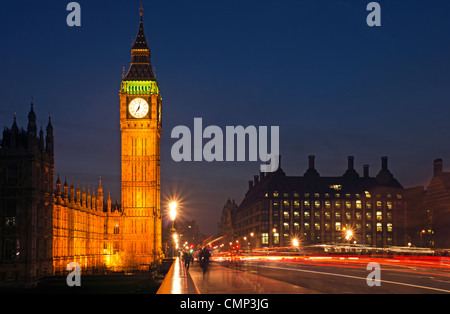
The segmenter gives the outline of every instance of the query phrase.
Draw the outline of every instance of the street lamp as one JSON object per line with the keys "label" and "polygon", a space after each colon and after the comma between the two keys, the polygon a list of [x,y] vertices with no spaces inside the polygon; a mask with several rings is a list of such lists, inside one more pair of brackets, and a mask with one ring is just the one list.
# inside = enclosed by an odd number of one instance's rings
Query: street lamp
{"label": "street lamp", "polygon": [[176,217],[177,213],[177,202],[174,201],[169,204],[169,214],[170,218],[172,221],[172,226],[171,230],[174,231],[174,221]]}
{"label": "street lamp", "polygon": [[173,242],[174,240],[176,250],[178,250],[178,236],[175,232],[173,235]]}
{"label": "street lamp", "polygon": [[346,234],[345,238],[348,242],[349,244],[353,236],[353,231],[350,229],[349,228],[346,232]]}
{"label": "street lamp", "polygon": [[[172,222],[172,226],[170,230],[173,234],[173,243],[177,245],[175,245],[175,249],[178,249],[178,242],[177,240],[178,236],[175,232],[174,223],[177,213],[177,205],[178,205],[176,201],[174,201],[169,204],[169,215]],[[172,257],[174,257],[175,250],[172,247]]]}
{"label": "street lamp", "polygon": [[292,246],[297,249],[298,249],[299,245],[299,240],[297,238],[293,238],[292,241]]}

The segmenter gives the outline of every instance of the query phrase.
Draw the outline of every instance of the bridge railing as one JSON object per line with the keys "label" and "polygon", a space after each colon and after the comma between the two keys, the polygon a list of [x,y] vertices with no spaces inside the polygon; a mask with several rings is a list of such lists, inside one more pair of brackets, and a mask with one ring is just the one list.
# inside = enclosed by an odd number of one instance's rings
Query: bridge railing
{"label": "bridge railing", "polygon": [[200,294],[191,277],[188,271],[187,273],[184,264],[179,257],[177,257],[170,268],[156,294]]}

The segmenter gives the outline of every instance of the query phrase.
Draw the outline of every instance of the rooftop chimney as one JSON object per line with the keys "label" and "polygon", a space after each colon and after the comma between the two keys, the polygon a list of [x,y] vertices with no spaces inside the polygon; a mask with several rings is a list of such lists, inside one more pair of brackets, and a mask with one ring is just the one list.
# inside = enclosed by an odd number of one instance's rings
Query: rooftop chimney
{"label": "rooftop chimney", "polygon": [[363,174],[364,178],[368,178],[369,176],[369,165],[364,165],[363,168]]}
{"label": "rooftop chimney", "polygon": [[380,159],[382,159],[382,170],[388,170],[388,157],[384,156]]}
{"label": "rooftop chimney", "polygon": [[353,170],[354,168],[354,156],[348,156],[348,170]]}
{"label": "rooftop chimney", "polygon": [[442,174],[443,167],[443,163],[442,159],[439,158],[434,160],[434,176],[437,176]]}
{"label": "rooftop chimney", "polygon": [[314,162],[315,157],[314,155],[310,155],[309,157],[308,155],[309,163],[309,169],[314,169],[315,167],[315,160]]}

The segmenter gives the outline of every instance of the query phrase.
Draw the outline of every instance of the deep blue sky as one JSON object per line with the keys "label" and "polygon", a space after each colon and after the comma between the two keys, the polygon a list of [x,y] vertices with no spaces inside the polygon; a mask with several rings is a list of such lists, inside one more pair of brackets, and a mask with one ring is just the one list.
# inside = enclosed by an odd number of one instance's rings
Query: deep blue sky
{"label": "deep blue sky", "polygon": [[[170,150],[175,140],[170,138],[171,130],[178,125],[192,126],[194,117],[202,117],[204,125],[256,125],[280,125],[282,168],[289,175],[301,175],[306,171],[308,154],[316,154],[316,166],[321,176],[341,175],[346,169],[347,155],[355,155],[355,167],[362,173],[362,164],[370,164],[371,176],[379,172],[381,156],[389,156],[389,169],[405,187],[426,184],[432,176],[432,161],[439,157],[444,159],[444,169],[450,159],[450,3],[446,0],[420,1],[379,1],[382,8],[382,27],[370,29],[366,22],[368,0],[285,0],[281,1],[249,0],[155,0],[144,2],[144,26],[163,97],[162,180],[163,211],[166,206],[165,200],[176,192],[183,198],[183,217],[197,220],[202,231],[208,234],[215,232],[222,208],[228,197],[241,201],[247,188],[247,183],[259,170],[260,162],[194,163],[171,161]],[[1,45],[0,106],[0,124],[10,126],[16,111],[19,126],[25,126],[32,96],[39,123],[45,127],[50,111],[55,131],[56,173],[81,185],[97,186],[98,178],[102,176],[104,189],[120,202],[120,165],[119,90],[123,67],[129,67],[131,38],[137,34],[139,1],[81,1],[81,28],[66,26],[66,6],[70,1],[25,1],[2,1],[0,12]]]}

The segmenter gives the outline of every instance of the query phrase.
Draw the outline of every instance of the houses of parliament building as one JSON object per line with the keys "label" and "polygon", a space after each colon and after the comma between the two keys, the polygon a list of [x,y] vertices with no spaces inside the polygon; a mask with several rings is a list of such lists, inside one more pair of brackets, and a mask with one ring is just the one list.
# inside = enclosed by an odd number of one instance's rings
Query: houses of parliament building
{"label": "houses of parliament building", "polygon": [[161,97],[156,79],[152,70],[150,50],[144,33],[142,9],[138,33],[131,50],[131,66],[123,77],[119,94],[120,103],[121,153],[121,204],[112,204],[110,196],[104,194],[101,178],[96,191],[60,180],[59,175],[55,177],[54,146],[54,131],[50,117],[44,133],[42,126],[38,132],[37,117],[32,103],[28,116],[28,124],[25,129],[18,126],[15,117],[11,128],[4,128],[0,149],[0,284],[8,282],[33,283],[45,276],[62,274],[70,262],[77,262],[83,271],[94,272],[110,269],[138,268],[147,269],[162,258],[160,199],[160,171]]}

